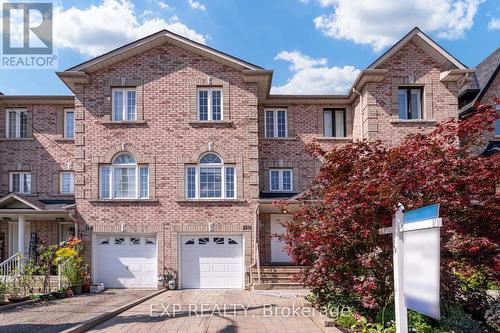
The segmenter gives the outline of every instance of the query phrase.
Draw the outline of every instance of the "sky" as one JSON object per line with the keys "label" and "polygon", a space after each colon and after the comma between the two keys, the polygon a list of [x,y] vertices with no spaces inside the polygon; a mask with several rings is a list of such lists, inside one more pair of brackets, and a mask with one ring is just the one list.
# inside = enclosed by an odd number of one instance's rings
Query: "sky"
{"label": "sky", "polygon": [[500,1],[496,0],[142,0],[55,0],[54,5],[54,40],[58,54],[58,70],[12,70],[0,69],[0,91],[8,95],[66,95],[72,93],[54,73],[61,71],[127,43],[162,29],[166,29],[265,68],[274,70],[272,93],[285,94],[345,94],[360,70],[365,68],[414,27],[417,26],[467,66],[473,67],[500,46]]}

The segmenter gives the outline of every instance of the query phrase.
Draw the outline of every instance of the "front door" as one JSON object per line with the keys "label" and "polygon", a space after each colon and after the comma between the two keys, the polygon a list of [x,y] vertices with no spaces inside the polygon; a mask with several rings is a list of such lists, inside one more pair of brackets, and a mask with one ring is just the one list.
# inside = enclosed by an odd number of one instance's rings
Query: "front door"
{"label": "front door", "polygon": [[286,230],[282,223],[287,222],[292,220],[292,216],[283,214],[272,214],[271,217],[271,263],[288,263],[291,261],[289,255],[283,250],[284,242],[280,240],[276,237],[273,236],[276,234],[284,234]]}
{"label": "front door", "polygon": [[[9,256],[11,256],[18,252],[18,223],[16,222],[12,222],[10,223],[9,224]],[[30,222],[25,222],[25,250],[26,254],[29,250],[30,240],[31,231],[30,226]]]}

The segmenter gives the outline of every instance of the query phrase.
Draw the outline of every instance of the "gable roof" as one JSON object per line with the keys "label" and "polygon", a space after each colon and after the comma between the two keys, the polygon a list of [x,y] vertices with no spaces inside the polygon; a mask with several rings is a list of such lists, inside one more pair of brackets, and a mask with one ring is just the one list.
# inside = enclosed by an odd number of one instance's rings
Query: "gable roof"
{"label": "gable roof", "polygon": [[461,92],[468,91],[477,91],[477,95],[473,99],[473,100],[459,110],[460,117],[464,117],[473,112],[475,104],[480,101],[495,79],[500,71],[500,47],[499,47],[481,62],[481,63],[476,66],[476,70],[473,76],[464,87],[461,88]]}
{"label": "gable roof", "polygon": [[32,210],[39,211],[43,210],[43,204],[37,201],[33,202],[22,197],[15,193],[11,193],[1,198],[0,199],[0,209],[28,209]]}
{"label": "gable roof", "polygon": [[443,65],[449,69],[453,68],[464,69],[468,68],[423,32],[417,27],[416,27],[407,34],[370,65],[369,65],[367,69],[376,69],[411,41],[413,42],[442,65]]}
{"label": "gable roof", "polygon": [[165,43],[169,43],[194,52],[225,64],[236,69],[245,70],[259,70],[264,68],[217,50],[174,33],[165,29],[115,49],[102,55],[67,69],[65,72],[84,71],[82,72],[90,73],[135,55],[151,49]]}

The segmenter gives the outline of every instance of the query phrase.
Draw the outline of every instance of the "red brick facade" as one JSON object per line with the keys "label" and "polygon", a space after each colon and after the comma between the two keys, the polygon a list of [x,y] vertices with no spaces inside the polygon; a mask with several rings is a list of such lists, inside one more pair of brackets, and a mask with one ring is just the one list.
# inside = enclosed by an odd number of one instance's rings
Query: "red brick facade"
{"label": "red brick facade", "polygon": [[[30,111],[29,121],[42,133],[34,133],[30,140],[0,140],[1,169],[0,190],[2,195],[8,193],[8,171],[21,168],[34,171],[35,196],[42,198],[57,197],[59,171],[69,168],[75,172],[75,215],[86,249],[86,259],[92,265],[92,235],[105,232],[152,233],[157,234],[159,274],[166,268],[179,269],[179,236],[186,233],[201,234],[211,232],[244,234],[245,268],[252,266],[256,262],[254,247],[260,241],[260,260],[264,263],[271,262],[269,247],[269,213],[261,210],[259,223],[259,207],[270,207],[269,200],[262,200],[263,193],[269,195],[269,168],[289,168],[293,170],[293,194],[306,190],[320,167],[320,161],[306,153],[305,146],[315,139],[326,149],[360,139],[379,139],[391,145],[397,144],[408,133],[430,129],[437,122],[457,116],[456,82],[442,82],[439,75],[447,69],[411,41],[378,68],[387,72],[380,82],[368,81],[348,96],[314,97],[300,96],[285,98],[269,95],[262,97],[258,82],[246,78],[247,73],[204,55],[167,43],[149,49],[86,74],[85,83],[77,82],[73,85],[76,135],[74,141],[64,141],[59,123],[63,105],[35,105],[25,102],[21,105]],[[196,164],[200,156],[209,150],[218,153],[225,163],[236,166],[237,191],[236,200],[187,200],[185,192],[185,167],[189,164]],[[149,200],[103,200],[99,198],[99,165],[110,163],[115,156],[124,151],[130,153],[139,164],[149,166]],[[205,86],[220,87],[223,92],[223,122],[197,122],[196,88]],[[119,122],[111,120],[111,90],[118,87],[133,87],[137,93],[137,121]],[[398,119],[398,86],[423,86],[423,120],[402,121]],[[279,107],[287,110],[288,138],[266,138],[264,126],[265,109]],[[345,108],[346,138],[325,138],[323,134],[323,111],[329,108]],[[4,137],[5,110],[15,105],[0,105],[0,136]]]}

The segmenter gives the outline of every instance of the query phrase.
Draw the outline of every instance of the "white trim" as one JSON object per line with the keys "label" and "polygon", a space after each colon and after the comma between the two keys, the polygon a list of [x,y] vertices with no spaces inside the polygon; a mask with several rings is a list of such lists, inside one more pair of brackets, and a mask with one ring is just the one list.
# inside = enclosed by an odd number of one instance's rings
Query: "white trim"
{"label": "white trim", "polygon": [[[5,110],[6,114],[5,121],[5,137],[14,139],[15,138],[27,138],[27,128],[26,131],[26,136],[21,137],[21,113],[25,113],[27,118],[27,109],[25,108],[11,108]],[[16,114],[15,129],[14,137],[10,137],[10,126],[9,122],[11,116],[11,112],[14,112]]]}
{"label": "white trim", "polygon": [[[31,172],[17,171],[13,171],[9,173],[9,191],[13,193],[24,194],[32,194],[32,190],[33,186],[32,181],[32,174]],[[19,174],[19,192],[14,192],[13,189],[13,175],[15,174]],[[29,187],[29,191],[25,192],[24,189],[24,176],[29,174],[30,178]]]}
{"label": "white trim", "polygon": [[[62,171],[64,172],[60,172],[60,179],[59,190],[60,194],[70,195],[74,194],[74,190],[75,176],[73,172],[69,171]],[[66,193],[63,190],[63,175],[65,174],[70,174],[70,192]]]}
{"label": "white trim", "polygon": [[[111,116],[112,121],[136,121],[137,119],[137,89],[135,88],[113,88],[111,89],[112,111],[112,118]],[[117,120],[116,118],[115,120],[115,102],[114,93],[117,92],[123,92],[122,101],[122,119]],[[128,92],[133,92],[135,93],[134,104],[134,119],[128,119]]]}
{"label": "white trim", "polygon": [[[149,186],[150,174],[149,175],[150,169],[148,164],[139,164],[135,163],[125,164],[103,164],[99,166],[99,179],[98,183],[99,189],[99,198],[103,199],[118,200],[131,200],[129,199],[137,200],[146,200],[150,198],[150,190]],[[125,168],[134,168],[135,178],[135,195],[131,197],[115,197],[114,188],[114,178],[116,169],[123,169]],[[146,168],[148,172],[147,191],[147,197],[141,197],[140,192],[140,172],[141,168]],[[109,188],[109,197],[104,197],[102,192],[102,188],[103,180],[101,174],[103,168],[109,168],[109,176],[108,180]],[[119,155],[112,160],[114,161]]]}
{"label": "white trim", "polygon": [[[223,99],[223,87],[197,87],[197,119],[200,121],[220,121],[224,120]],[[220,119],[214,120],[213,115],[212,94],[215,90],[220,92]],[[200,91],[207,91],[207,110],[208,114],[207,115],[208,119],[204,120],[200,119]]]}
{"label": "white trim", "polygon": [[[293,169],[289,168],[270,168],[269,171],[269,191],[272,192],[293,192],[294,185],[293,182]],[[285,171],[289,171],[290,173],[290,179],[291,185],[289,190],[284,190],[283,187],[283,172]],[[279,176],[279,188],[278,190],[272,189],[272,172],[277,172],[279,173],[278,178]]]}
{"label": "white trim", "polygon": [[[74,108],[66,108],[64,109],[63,122],[63,137],[69,139],[74,139],[75,137],[75,122],[76,124],[75,117],[75,112]],[[67,120],[66,122],[68,112],[72,112],[73,114],[73,135],[72,137],[68,137],[67,132]]]}
{"label": "white trim", "polygon": [[0,204],[10,199],[10,198],[14,198],[19,201],[32,208],[37,211],[41,211],[43,209],[41,209],[18,195],[19,194],[13,193],[11,193],[7,195],[0,199]]}
{"label": "white trim", "polygon": [[[188,200],[214,200],[237,199],[237,169],[236,165],[232,164],[213,164],[201,165],[197,164],[195,165],[191,164],[190,166],[189,164],[185,166],[184,178],[185,176],[185,195]],[[200,186],[201,186],[200,179],[200,168],[221,168],[221,197],[201,197],[200,194],[201,193]],[[234,170],[233,180],[234,184],[234,197],[228,197],[226,191],[226,168],[233,168]],[[189,196],[188,169],[191,168],[195,169],[195,198]]]}
{"label": "white trim", "polygon": [[420,221],[411,223],[403,223],[400,230],[401,232],[405,232],[409,231],[426,229],[438,227],[442,227],[442,218],[435,218],[433,219],[424,220]]}
{"label": "white trim", "polygon": [[[288,110],[285,108],[267,108],[265,109],[264,110],[264,136],[267,138],[288,138]],[[278,136],[278,111],[284,111],[285,113],[285,136]],[[267,129],[267,112],[272,112],[273,114],[273,136],[268,136]]]}

